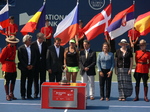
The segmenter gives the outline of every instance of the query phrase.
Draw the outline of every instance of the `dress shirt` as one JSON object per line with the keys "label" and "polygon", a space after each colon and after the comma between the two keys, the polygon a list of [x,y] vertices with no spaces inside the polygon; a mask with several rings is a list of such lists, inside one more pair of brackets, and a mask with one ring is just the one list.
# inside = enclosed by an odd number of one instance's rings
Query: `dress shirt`
{"label": "dress shirt", "polygon": [[40,43],[37,41],[38,46],[40,54],[41,54],[42,50],[42,43]]}
{"label": "dress shirt", "polygon": [[30,46],[27,47],[25,43],[25,47],[27,51],[28,59],[28,65],[32,64],[31,63],[31,51]]}
{"label": "dress shirt", "polygon": [[90,48],[86,50],[85,48],[85,56],[87,59]]}
{"label": "dress shirt", "polygon": [[57,57],[59,57],[60,49],[60,47],[56,47],[54,44],[56,51]]}
{"label": "dress shirt", "polygon": [[114,58],[113,53],[109,52],[108,52],[107,56],[104,52],[100,52],[98,55],[97,63],[98,67],[98,71],[102,71],[102,69],[110,69],[110,71],[113,71],[114,65]]}

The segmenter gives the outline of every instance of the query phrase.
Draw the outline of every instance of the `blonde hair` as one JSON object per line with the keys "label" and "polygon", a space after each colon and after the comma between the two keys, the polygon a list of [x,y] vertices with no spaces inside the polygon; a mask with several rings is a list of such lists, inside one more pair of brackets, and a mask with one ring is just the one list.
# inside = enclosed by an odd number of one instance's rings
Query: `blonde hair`
{"label": "blonde hair", "polygon": [[140,40],[139,44],[146,44],[146,42],[143,38],[142,40]]}

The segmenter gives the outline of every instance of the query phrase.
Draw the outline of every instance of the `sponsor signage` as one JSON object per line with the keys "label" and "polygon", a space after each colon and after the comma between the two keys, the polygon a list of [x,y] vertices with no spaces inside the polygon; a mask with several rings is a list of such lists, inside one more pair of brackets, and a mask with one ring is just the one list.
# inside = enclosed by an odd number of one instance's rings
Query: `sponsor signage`
{"label": "sponsor signage", "polygon": [[64,89],[53,89],[53,93],[52,91],[53,95],[53,101],[74,101],[74,89],[66,89],[64,92]]}

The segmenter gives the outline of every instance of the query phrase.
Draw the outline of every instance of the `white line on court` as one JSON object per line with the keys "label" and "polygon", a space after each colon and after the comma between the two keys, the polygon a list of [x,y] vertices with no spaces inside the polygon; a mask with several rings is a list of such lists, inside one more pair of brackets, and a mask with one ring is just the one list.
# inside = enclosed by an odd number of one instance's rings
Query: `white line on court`
{"label": "white line on court", "polygon": [[67,112],[68,110],[69,109],[65,109],[64,112]]}
{"label": "white line on court", "polygon": [[[109,108],[150,108],[150,106],[128,106],[114,105],[109,105]],[[40,105],[42,104],[32,103],[0,103],[0,104],[5,105],[28,105],[26,106],[33,105]],[[69,109],[65,109],[64,112],[67,112],[68,110]]]}
{"label": "white line on court", "polygon": [[150,108],[150,106],[127,106],[115,105],[109,105],[109,107],[120,108]]}
{"label": "white line on court", "polygon": [[7,105],[40,105],[42,104],[32,103],[0,103],[0,104]]}

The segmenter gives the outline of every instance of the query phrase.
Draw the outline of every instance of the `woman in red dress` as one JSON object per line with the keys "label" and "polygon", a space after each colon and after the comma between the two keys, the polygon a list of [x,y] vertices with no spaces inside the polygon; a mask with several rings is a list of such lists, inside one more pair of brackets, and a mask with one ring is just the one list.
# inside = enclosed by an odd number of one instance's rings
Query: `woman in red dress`
{"label": "woman in red dress", "polygon": [[147,103],[149,101],[147,97],[148,89],[148,87],[147,82],[149,77],[148,76],[150,64],[150,52],[148,51],[146,51],[146,46],[147,44],[145,40],[143,38],[140,42],[139,47],[140,45],[140,50],[136,51],[135,57],[136,65],[134,76],[135,80],[136,80],[136,84],[135,89],[136,96],[134,100],[134,101],[138,101],[139,99],[139,94],[140,82],[141,78],[143,79],[144,91],[144,99]]}

